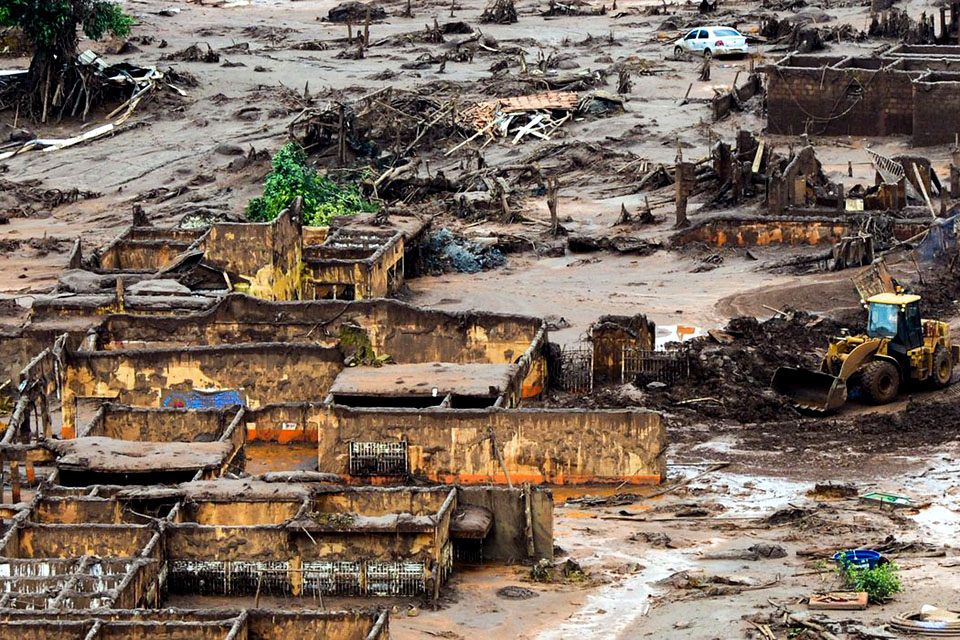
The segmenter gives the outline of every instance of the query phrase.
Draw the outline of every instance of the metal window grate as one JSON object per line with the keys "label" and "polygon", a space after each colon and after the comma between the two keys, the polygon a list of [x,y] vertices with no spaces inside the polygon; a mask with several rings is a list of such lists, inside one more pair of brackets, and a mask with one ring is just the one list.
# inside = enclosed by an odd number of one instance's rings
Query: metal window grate
{"label": "metal window grate", "polygon": [[689,360],[685,353],[674,351],[656,351],[642,350],[631,347],[624,347],[622,354],[622,370],[621,383],[634,382],[636,378],[641,377],[648,382],[653,381],[669,384],[675,383],[689,376]]}
{"label": "metal window grate", "polygon": [[291,590],[288,575],[289,567],[287,562],[277,561],[208,561],[174,560],[170,562],[169,590],[174,593],[196,595],[253,595],[259,590],[263,594],[286,595]]}
{"label": "metal window grate", "polygon": [[362,576],[363,568],[360,562],[336,561],[332,562],[318,561],[310,561],[302,563],[303,575],[303,594],[308,595],[328,594],[333,595],[361,595],[362,589]]}
{"label": "metal window grate", "polygon": [[561,389],[569,393],[585,394],[593,391],[593,348],[582,348],[564,349],[561,354],[560,359],[559,385]]}
{"label": "metal window grate", "polygon": [[349,442],[349,473],[353,476],[403,476],[408,474],[408,447],[406,441],[392,441],[388,442]]}
{"label": "metal window grate", "polygon": [[407,596],[419,594],[424,591],[424,563],[399,561],[401,562],[368,562],[366,569],[366,591],[368,595],[385,596]]}

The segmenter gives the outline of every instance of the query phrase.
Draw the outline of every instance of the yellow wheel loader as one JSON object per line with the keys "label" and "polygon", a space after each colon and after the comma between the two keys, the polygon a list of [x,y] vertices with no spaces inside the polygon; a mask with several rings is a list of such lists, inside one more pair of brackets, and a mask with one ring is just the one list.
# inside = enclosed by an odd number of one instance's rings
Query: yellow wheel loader
{"label": "yellow wheel loader", "polygon": [[919,306],[920,296],[900,293],[883,293],[867,298],[868,322],[866,335],[846,335],[833,339],[822,361],[819,372],[782,366],[774,374],[772,386],[775,391],[791,398],[798,407],[823,412],[838,408],[846,402],[848,394],[848,381],[857,382],[865,399],[875,404],[884,404],[894,400],[902,384],[909,380],[925,382],[938,389],[950,384],[954,365],[960,355],[960,346],[952,344],[948,325],[943,322],[921,318]]}

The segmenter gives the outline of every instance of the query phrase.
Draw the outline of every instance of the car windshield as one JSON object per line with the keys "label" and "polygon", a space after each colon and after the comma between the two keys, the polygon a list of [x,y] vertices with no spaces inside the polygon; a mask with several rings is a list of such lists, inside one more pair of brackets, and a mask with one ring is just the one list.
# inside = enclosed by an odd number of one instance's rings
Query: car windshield
{"label": "car windshield", "polygon": [[742,34],[733,29],[717,29],[713,31],[714,35],[719,36],[738,36]]}
{"label": "car windshield", "polygon": [[867,332],[870,337],[894,337],[897,333],[897,322],[898,310],[896,305],[884,304],[870,304],[869,319]]}

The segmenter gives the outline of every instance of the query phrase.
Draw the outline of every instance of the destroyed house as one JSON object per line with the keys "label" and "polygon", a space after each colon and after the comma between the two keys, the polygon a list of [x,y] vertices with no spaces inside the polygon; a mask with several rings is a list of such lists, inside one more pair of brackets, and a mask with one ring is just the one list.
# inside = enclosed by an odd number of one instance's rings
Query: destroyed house
{"label": "destroyed house", "polygon": [[960,70],[960,47],[953,45],[913,45],[901,44],[873,57],[818,56],[793,53],[766,67],[767,130],[771,133],[785,135],[844,135],[869,136],[912,135],[914,145],[922,146],[953,142],[960,119],[960,82],[955,74]]}
{"label": "destroyed house", "polygon": [[172,486],[91,486],[73,489],[49,483],[32,502],[4,507],[13,522],[0,540],[0,609],[82,609],[155,607],[170,596],[220,596],[263,595],[315,597],[322,595],[436,595],[453,568],[454,557],[499,561],[552,556],[552,496],[547,491],[483,487],[350,487],[312,482],[294,483],[250,479],[197,481]]}
{"label": "destroyed house", "polygon": [[383,611],[299,611],[265,609],[233,610],[228,609],[196,610],[166,608],[162,610],[118,610],[114,609],[83,611],[57,610],[28,611],[12,610],[0,611],[0,640],[155,640],[159,639],[182,640],[281,640],[291,638],[322,638],[326,640],[387,640],[389,636],[388,612]]}
{"label": "destroyed house", "polygon": [[[231,294],[209,311],[190,316],[109,315],[78,349],[68,350],[63,357],[63,435],[68,438],[79,432],[78,406],[105,401],[157,410],[177,411],[243,405],[243,434],[248,441],[317,442],[319,470],[359,481],[373,475],[389,478],[420,476],[440,482],[501,483],[520,481],[580,484],[591,482],[658,482],[663,476],[663,429],[658,414],[645,410],[526,409],[523,400],[539,397],[544,384],[546,331],[541,320],[504,314],[452,313],[416,308],[393,300],[273,303]],[[211,433],[198,411],[196,433]],[[210,456],[226,454],[226,444]]]}

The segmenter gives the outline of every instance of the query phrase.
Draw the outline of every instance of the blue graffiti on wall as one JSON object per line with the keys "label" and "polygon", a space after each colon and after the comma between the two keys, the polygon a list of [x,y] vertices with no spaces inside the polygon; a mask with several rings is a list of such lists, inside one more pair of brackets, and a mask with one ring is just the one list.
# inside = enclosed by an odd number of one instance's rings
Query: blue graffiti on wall
{"label": "blue graffiti on wall", "polygon": [[236,405],[245,405],[245,400],[240,390],[204,391],[193,390],[186,392],[172,392],[163,401],[163,406],[171,408],[192,409],[221,409]]}

